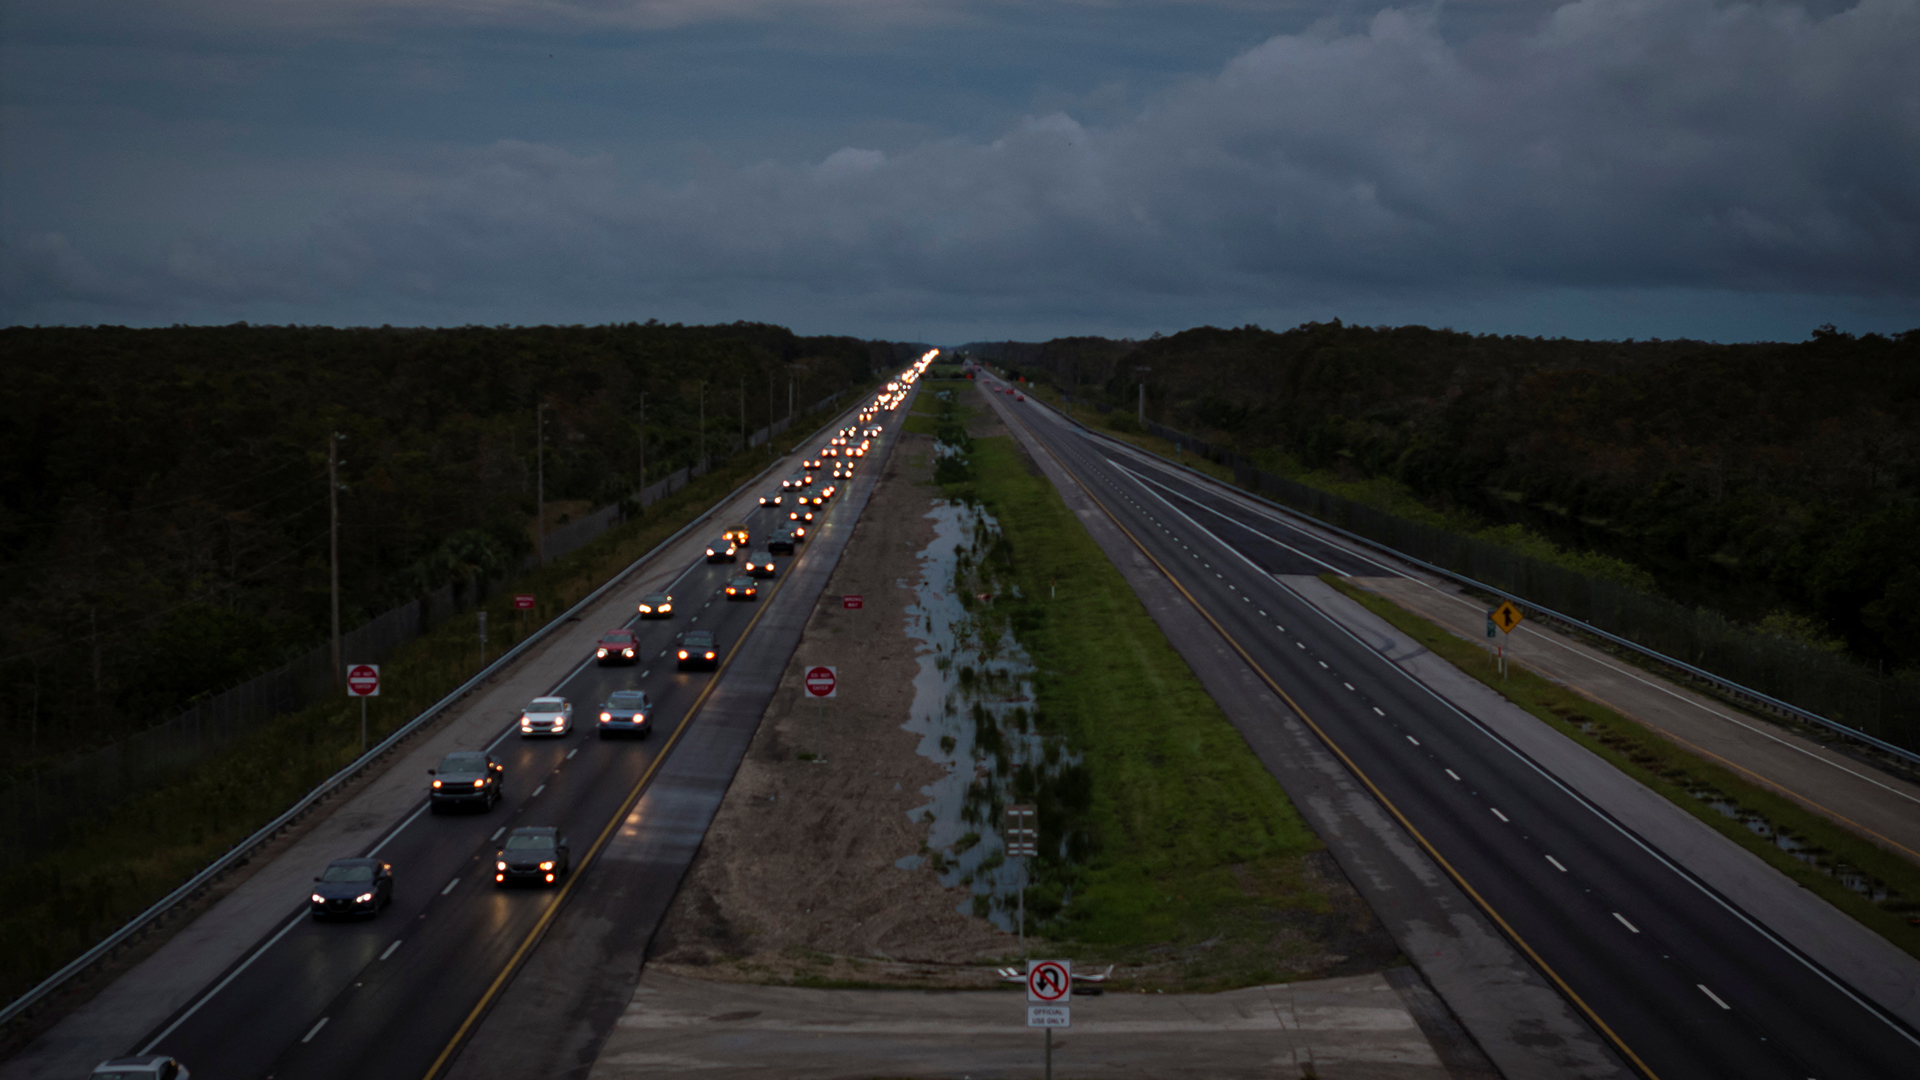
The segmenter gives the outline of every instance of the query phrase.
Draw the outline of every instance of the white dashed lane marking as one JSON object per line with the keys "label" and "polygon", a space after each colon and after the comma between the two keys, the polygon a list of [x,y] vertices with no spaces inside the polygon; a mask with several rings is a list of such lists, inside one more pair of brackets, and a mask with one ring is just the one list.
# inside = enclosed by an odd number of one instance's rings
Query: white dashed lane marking
{"label": "white dashed lane marking", "polygon": [[1640,932],[1637,927],[1628,920],[1621,914],[1617,912],[1612,912],[1613,916],[1632,933],[1639,934]]}
{"label": "white dashed lane marking", "polygon": [[441,895],[444,896],[451,892],[459,884],[459,878],[456,877],[447,884],[442,890]]}
{"label": "white dashed lane marking", "polygon": [[1551,855],[1548,855],[1544,857],[1558,870],[1564,873],[1568,872],[1567,868]]}
{"label": "white dashed lane marking", "polygon": [[302,1044],[309,1043],[328,1022],[330,1017],[322,1017],[306,1034],[301,1041]]}
{"label": "white dashed lane marking", "polygon": [[1500,811],[1496,808],[1490,808],[1491,811],[1501,822],[1506,823],[1510,820]]}
{"label": "white dashed lane marking", "polygon": [[1717,1005],[1724,1010],[1730,1011],[1730,1007],[1710,989],[1703,984],[1696,984],[1699,989]]}
{"label": "white dashed lane marking", "polygon": [[400,945],[401,941],[396,938],[383,952],[378,959],[383,961],[389,957]]}

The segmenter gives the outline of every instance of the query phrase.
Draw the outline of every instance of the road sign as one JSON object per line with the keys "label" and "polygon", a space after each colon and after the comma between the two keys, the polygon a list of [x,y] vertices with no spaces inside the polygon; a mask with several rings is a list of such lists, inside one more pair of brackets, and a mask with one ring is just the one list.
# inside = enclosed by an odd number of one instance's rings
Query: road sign
{"label": "road sign", "polygon": [[853,594],[843,595],[843,609],[854,610],[862,609],[864,605],[863,595]]}
{"label": "road sign", "polygon": [[1035,960],[1029,962],[1027,977],[1027,999],[1030,1004],[1057,1005],[1067,1004],[1071,998],[1071,960]]}
{"label": "road sign", "polygon": [[1033,857],[1037,855],[1037,819],[1035,807],[1029,804],[1010,804],[1005,807],[1005,821],[1002,832],[1007,857]]}
{"label": "road sign", "polygon": [[837,682],[837,675],[835,667],[816,666],[808,669],[804,677],[805,688],[809,696],[816,698],[831,698],[836,696]]}
{"label": "road sign", "polygon": [[1523,621],[1524,615],[1508,600],[1494,610],[1491,615],[1492,620],[1504,631],[1509,633]]}
{"label": "road sign", "polygon": [[380,679],[378,665],[356,664],[349,667],[347,674],[347,685],[350,696],[363,697],[378,696]]}
{"label": "road sign", "polygon": [[1063,1005],[1028,1005],[1027,1010],[1027,1026],[1045,1028],[1070,1028],[1070,1007]]}
{"label": "road sign", "polygon": [[534,594],[516,594],[514,600],[514,607],[518,610],[532,610],[535,606],[535,598]]}

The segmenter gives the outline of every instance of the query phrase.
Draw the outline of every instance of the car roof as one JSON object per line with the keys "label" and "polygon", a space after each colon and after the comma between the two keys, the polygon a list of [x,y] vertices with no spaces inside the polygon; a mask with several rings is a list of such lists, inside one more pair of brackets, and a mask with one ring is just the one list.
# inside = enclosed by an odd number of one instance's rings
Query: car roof
{"label": "car roof", "polygon": [[614,698],[646,698],[645,691],[631,689],[614,690],[609,696],[610,700]]}
{"label": "car roof", "polygon": [[558,707],[564,703],[564,699],[556,696],[540,697],[535,699],[530,703],[529,708],[540,706],[549,706]]}
{"label": "car roof", "polygon": [[686,632],[683,640],[690,641],[696,639],[711,640],[715,637],[713,631],[707,630],[691,630]]}

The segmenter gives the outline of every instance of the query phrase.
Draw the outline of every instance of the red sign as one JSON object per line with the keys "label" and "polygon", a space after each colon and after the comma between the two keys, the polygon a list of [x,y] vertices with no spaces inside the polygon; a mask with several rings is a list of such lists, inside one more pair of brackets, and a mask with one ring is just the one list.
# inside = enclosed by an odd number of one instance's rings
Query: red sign
{"label": "red sign", "polygon": [[864,602],[862,595],[853,594],[843,595],[843,609],[854,610],[863,608]]}
{"label": "red sign", "polygon": [[347,674],[347,685],[350,696],[361,697],[378,696],[380,679],[378,665],[355,664],[349,667]]}
{"label": "red sign", "polygon": [[535,596],[532,594],[516,594],[514,601],[514,605],[517,610],[532,610],[535,606]]}
{"label": "red sign", "polygon": [[837,679],[836,669],[832,667],[816,666],[807,670],[804,680],[807,693],[814,698],[831,698],[836,695]]}

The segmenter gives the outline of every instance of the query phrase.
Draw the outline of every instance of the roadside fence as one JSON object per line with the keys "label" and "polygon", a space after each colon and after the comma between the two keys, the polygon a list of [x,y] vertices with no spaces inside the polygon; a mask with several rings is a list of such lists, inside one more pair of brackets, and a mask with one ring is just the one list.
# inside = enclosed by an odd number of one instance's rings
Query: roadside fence
{"label": "roadside fence", "polygon": [[1490,543],[1417,522],[1260,470],[1238,453],[1149,420],[1148,432],[1233,470],[1236,483],[1275,502],[1411,560],[1424,563],[1585,630],[1592,630],[1683,668],[1764,709],[1803,719],[1885,747],[1913,761],[1920,748],[1920,681],[1877,674],[1848,659],[1749,629],[1707,609],[1695,609],[1613,582],[1595,578]]}

